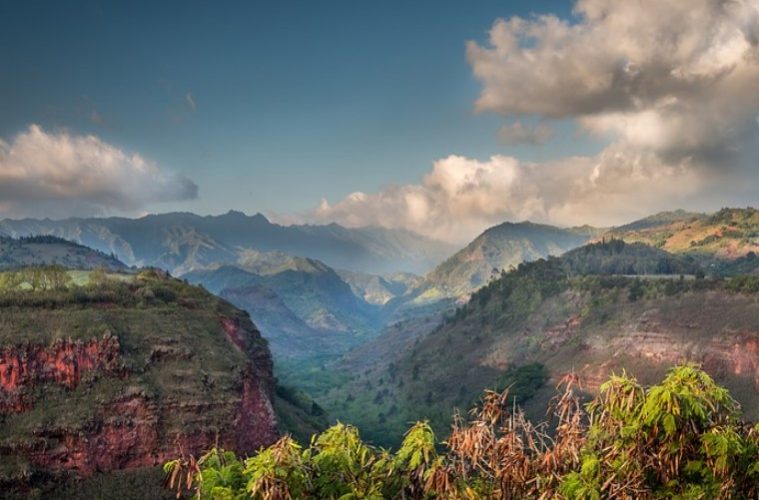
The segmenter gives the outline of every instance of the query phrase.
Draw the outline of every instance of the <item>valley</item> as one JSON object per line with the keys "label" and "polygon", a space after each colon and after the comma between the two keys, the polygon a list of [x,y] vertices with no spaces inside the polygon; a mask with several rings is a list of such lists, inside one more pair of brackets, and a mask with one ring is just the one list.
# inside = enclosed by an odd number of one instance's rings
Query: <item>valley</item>
{"label": "valley", "polygon": [[[616,228],[562,228],[526,223],[496,225],[423,275],[339,270],[318,259],[319,252],[302,255],[252,247],[229,253],[209,253],[176,279],[167,274],[185,267],[130,268],[112,256],[53,236],[4,239],[0,332],[3,433],[0,450],[5,456],[1,481],[14,486],[48,473],[47,484],[65,484],[74,477],[110,477],[123,469],[156,481],[155,467],[181,450],[196,454],[218,442],[241,453],[272,442],[282,433],[291,433],[302,443],[337,420],[355,425],[368,443],[397,449],[410,422],[427,419],[437,436],[447,436],[453,412],[476,406],[483,391],[510,389],[512,399],[532,420],[542,420],[561,380],[573,373],[586,400],[598,395],[600,384],[614,373],[634,372],[643,385],[660,380],[672,365],[695,361],[737,398],[747,419],[759,419],[759,286],[750,235],[754,210],[725,210],[716,215],[662,214]],[[49,289],[30,289],[31,270],[65,269],[70,278]],[[674,242],[697,235],[711,233],[709,244],[674,246]],[[143,248],[145,255],[162,251]]]}

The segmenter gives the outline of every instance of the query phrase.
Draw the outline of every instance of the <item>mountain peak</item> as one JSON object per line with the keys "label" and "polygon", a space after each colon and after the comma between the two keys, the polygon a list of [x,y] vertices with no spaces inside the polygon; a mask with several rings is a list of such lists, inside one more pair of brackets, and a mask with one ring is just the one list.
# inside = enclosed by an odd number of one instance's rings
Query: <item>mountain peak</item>
{"label": "mountain peak", "polygon": [[262,213],[258,212],[251,216],[248,216],[245,212],[237,210],[230,210],[223,214],[218,217],[230,220],[234,220],[245,221],[247,220],[263,224],[270,224],[270,222]]}
{"label": "mountain peak", "polygon": [[260,212],[258,212],[251,217],[252,219],[260,222],[269,224],[271,223],[267,217]]}

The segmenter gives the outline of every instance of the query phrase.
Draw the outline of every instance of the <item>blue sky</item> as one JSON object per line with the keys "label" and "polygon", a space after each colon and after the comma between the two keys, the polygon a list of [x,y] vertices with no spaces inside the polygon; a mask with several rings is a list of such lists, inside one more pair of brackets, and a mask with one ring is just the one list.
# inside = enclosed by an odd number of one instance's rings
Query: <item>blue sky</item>
{"label": "blue sky", "polygon": [[549,11],[569,16],[569,2],[441,2],[335,1],[215,2],[5,2],[0,9],[0,136],[7,140],[34,122],[50,132],[63,127],[73,133],[94,134],[111,144],[155,161],[163,169],[181,172],[199,185],[199,199],[186,202],[152,204],[152,210],[186,209],[211,214],[232,208],[253,211],[288,213],[313,208],[323,196],[334,202],[352,191],[374,191],[387,184],[417,182],[435,160],[453,153],[482,158],[498,153],[517,154],[528,159],[545,159],[579,147],[570,133],[565,144],[546,146],[505,146],[496,136],[503,119],[489,113],[474,114],[473,103],[480,89],[465,58],[465,40],[484,40],[495,18]]}
{"label": "blue sky", "polygon": [[564,225],[613,225],[668,209],[710,210],[757,203],[759,142],[759,0],[638,0],[577,0],[573,2],[353,1],[203,2],[3,2],[0,11],[0,217],[134,214],[179,210],[218,214],[231,209],[265,213],[280,221],[372,225],[413,230],[432,237],[462,242],[498,222],[528,220]]}

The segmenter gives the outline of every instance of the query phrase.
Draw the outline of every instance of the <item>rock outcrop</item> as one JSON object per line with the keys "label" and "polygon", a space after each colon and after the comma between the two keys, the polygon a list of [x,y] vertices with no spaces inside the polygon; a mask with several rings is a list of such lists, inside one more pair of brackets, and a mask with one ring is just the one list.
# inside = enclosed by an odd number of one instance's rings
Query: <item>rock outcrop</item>
{"label": "rock outcrop", "polygon": [[[246,314],[206,292],[169,278],[153,275],[149,281],[110,285],[118,294],[102,292],[103,302],[84,306],[63,304],[29,308],[16,305],[0,310],[5,317],[0,323],[0,466],[0,483],[15,487],[36,476],[88,476],[92,473],[161,465],[165,460],[188,454],[197,455],[216,445],[246,454],[273,442],[278,436],[272,401],[274,386],[271,357],[265,342]],[[134,298],[143,296],[162,297],[147,304]]]}

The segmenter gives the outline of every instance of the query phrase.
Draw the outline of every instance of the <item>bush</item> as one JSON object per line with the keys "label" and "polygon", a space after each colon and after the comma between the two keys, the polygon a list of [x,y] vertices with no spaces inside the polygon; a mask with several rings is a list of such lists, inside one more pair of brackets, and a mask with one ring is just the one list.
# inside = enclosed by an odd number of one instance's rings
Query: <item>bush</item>
{"label": "bush", "polygon": [[231,453],[215,449],[196,462],[192,458],[174,460],[164,465],[173,488],[191,490],[202,499],[231,498],[565,498],[756,498],[759,493],[759,426],[751,428],[739,422],[738,404],[704,372],[691,364],[674,367],[660,384],[645,388],[628,375],[612,376],[601,388],[599,396],[583,407],[574,391],[576,378],[570,374],[563,380],[563,391],[554,401],[553,433],[548,434],[549,423],[531,424],[520,409],[510,414],[509,393],[486,392],[482,405],[467,422],[457,415],[449,439],[439,444],[427,422],[418,422],[408,431],[398,451],[393,453],[364,444],[355,428],[340,423],[313,438],[309,447],[304,449],[287,436],[255,456],[241,461]]}

